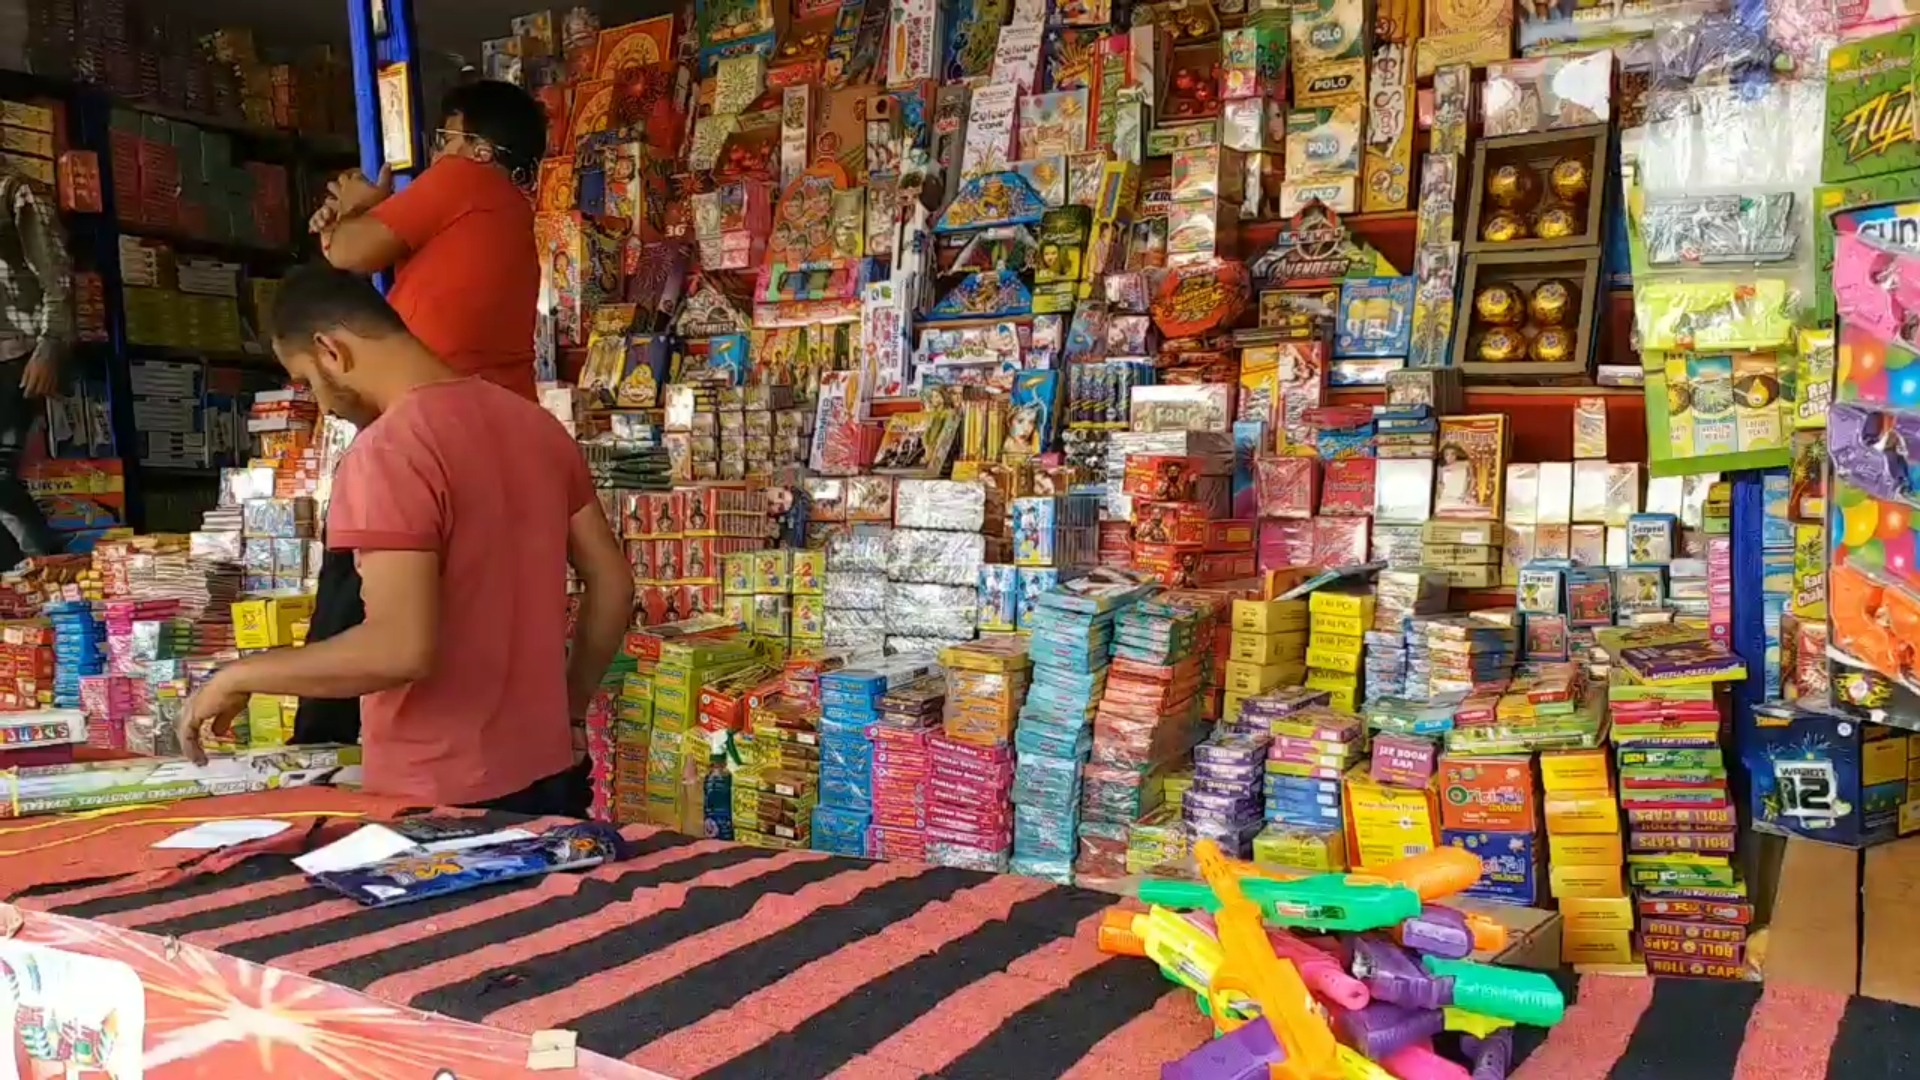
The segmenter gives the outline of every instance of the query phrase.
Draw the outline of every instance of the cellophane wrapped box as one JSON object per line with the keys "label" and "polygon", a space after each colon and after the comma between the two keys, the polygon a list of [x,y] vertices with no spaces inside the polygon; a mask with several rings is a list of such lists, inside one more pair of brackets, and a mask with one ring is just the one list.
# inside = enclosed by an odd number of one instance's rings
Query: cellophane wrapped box
{"label": "cellophane wrapped box", "polygon": [[901,528],[940,530],[967,533],[981,533],[987,521],[988,490],[984,484],[949,480],[903,479],[897,485],[895,500],[895,525]]}

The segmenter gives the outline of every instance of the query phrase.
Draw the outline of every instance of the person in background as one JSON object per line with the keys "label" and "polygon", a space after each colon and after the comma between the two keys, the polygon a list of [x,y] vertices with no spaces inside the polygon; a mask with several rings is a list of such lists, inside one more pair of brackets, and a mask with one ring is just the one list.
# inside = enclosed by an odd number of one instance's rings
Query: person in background
{"label": "person in background", "polygon": [[0,165],[0,324],[0,526],[0,570],[11,569],[26,555],[58,554],[62,546],[24,484],[20,468],[41,402],[57,391],[60,368],[70,348],[74,331],[71,270],[58,216],[44,189],[8,166]]}
{"label": "person in background", "polygon": [[[498,81],[473,81],[455,87],[444,98],[430,166],[405,189],[395,194],[389,171],[370,181],[360,172],[346,173],[330,185],[330,196],[310,222],[331,265],[365,274],[394,270],[390,301],[414,336],[457,372],[479,375],[531,400],[536,398],[534,341],[540,274],[529,188],[546,144],[546,117],[538,103],[521,87]],[[364,613],[352,560],[331,551],[323,560],[309,640],[321,642],[358,624]],[[353,743],[361,735],[357,702],[310,697],[302,700],[293,738],[298,743]]]}
{"label": "person in background", "polygon": [[[365,790],[430,805],[483,807],[527,814],[585,815],[590,797],[583,718],[628,625],[634,595],[630,567],[596,497],[583,456],[563,427],[536,405],[490,382],[457,373],[415,335],[368,281],[347,270],[311,265],[288,274],[273,304],[274,351],[294,379],[311,387],[323,407],[363,428],[335,473],[327,541],[330,549],[351,553],[363,582],[364,622],[327,640],[246,657],[218,669],[194,695],[177,726],[184,752],[203,762],[202,729],[224,734],[253,693],[361,699]],[[570,647],[567,639],[568,565],[585,587]]]}
{"label": "person in background", "polygon": [[329,198],[310,223],[331,265],[365,274],[395,270],[389,300],[415,336],[456,371],[482,376],[528,398],[535,398],[534,338],[540,275],[530,190],[546,143],[546,117],[539,103],[525,90],[507,82],[486,80],[456,86],[443,98],[441,126],[435,132],[431,165],[397,194],[388,170],[374,180],[353,171],[331,182]]}

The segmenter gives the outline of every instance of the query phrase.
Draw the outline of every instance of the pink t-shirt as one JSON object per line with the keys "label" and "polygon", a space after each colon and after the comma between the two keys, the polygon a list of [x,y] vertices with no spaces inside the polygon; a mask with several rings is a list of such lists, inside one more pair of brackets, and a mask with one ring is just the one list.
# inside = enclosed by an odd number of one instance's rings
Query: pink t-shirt
{"label": "pink t-shirt", "polygon": [[574,764],[566,685],[568,529],[571,517],[596,497],[581,451],[555,419],[530,401],[478,377],[424,385],[410,392],[359,435],[335,474],[327,543],[336,551],[436,551],[440,557],[440,633],[431,675],[414,684],[362,697],[365,790],[439,806],[479,802],[513,793]]}

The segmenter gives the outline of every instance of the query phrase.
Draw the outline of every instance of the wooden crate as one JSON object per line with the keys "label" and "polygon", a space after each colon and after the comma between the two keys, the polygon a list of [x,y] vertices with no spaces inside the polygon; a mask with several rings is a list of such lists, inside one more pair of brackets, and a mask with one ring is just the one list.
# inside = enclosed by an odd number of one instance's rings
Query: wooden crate
{"label": "wooden crate", "polygon": [[[1464,251],[1469,254],[1491,252],[1548,251],[1601,246],[1605,243],[1604,212],[1606,189],[1612,179],[1609,171],[1611,130],[1606,124],[1578,128],[1537,132],[1483,139],[1476,143]],[[1577,207],[1584,227],[1583,232],[1561,239],[1528,238],[1500,243],[1482,239],[1483,219],[1496,211],[1486,196],[1486,179],[1492,170],[1504,165],[1523,165],[1535,171],[1540,192],[1533,209],[1547,200],[1547,172],[1556,160],[1569,156],[1580,156],[1588,160],[1590,180],[1584,207]]]}
{"label": "wooden crate", "polygon": [[[1463,286],[1455,321],[1453,348],[1454,364],[1468,377],[1477,381],[1535,381],[1583,376],[1591,369],[1599,313],[1610,300],[1601,291],[1601,251],[1596,248],[1583,251],[1500,251],[1469,255],[1462,275]],[[1499,283],[1514,285],[1527,297],[1541,281],[1558,278],[1572,282],[1578,291],[1579,308],[1568,325],[1574,330],[1574,346],[1571,358],[1562,362],[1486,362],[1475,360],[1473,350],[1482,329],[1475,321],[1474,301],[1483,287]]]}

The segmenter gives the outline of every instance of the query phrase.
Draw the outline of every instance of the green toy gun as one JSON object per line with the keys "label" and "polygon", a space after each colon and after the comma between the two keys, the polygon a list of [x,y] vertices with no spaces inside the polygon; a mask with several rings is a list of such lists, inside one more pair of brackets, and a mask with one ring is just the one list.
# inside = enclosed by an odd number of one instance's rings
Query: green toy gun
{"label": "green toy gun", "polygon": [[[1421,913],[1420,893],[1403,885],[1383,883],[1376,879],[1334,873],[1317,875],[1297,880],[1280,880],[1246,875],[1240,882],[1243,894],[1259,908],[1264,922],[1274,925],[1323,932],[1357,932],[1394,927]],[[1167,908],[1217,911],[1220,905],[1213,889],[1204,883],[1151,879],[1140,883],[1137,894],[1142,902]]]}

